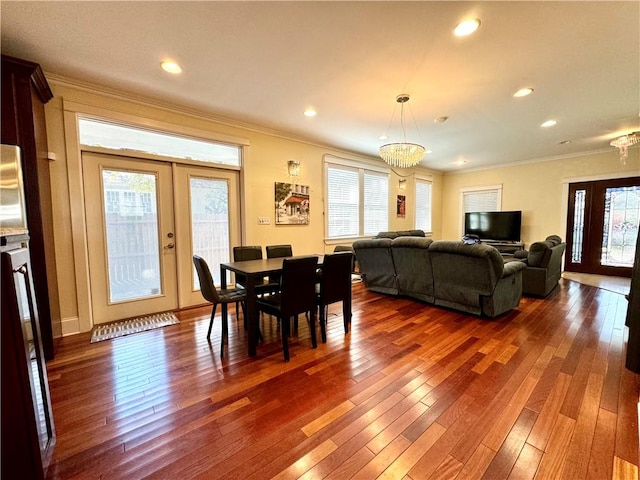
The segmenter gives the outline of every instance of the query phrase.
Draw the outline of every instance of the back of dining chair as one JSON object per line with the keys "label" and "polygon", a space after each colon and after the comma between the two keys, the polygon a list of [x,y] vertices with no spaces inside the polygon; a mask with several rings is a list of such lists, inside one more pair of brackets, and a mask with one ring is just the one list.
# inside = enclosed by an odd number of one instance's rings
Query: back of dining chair
{"label": "back of dining chair", "polygon": [[288,244],[286,245],[274,245],[266,246],[266,250],[267,258],[289,257],[293,256],[292,245]]}
{"label": "back of dining chair", "polygon": [[328,305],[337,302],[342,302],[343,312],[343,320],[345,335],[349,330],[349,324],[351,320],[351,275],[353,260],[353,255],[350,251],[342,253],[326,254],[323,261],[320,278],[317,300],[319,308],[319,320],[321,328],[321,336],[323,343],[326,343],[326,329],[328,321]]}
{"label": "back of dining chair", "polygon": [[347,296],[351,297],[351,273],[353,258],[352,252],[339,252],[341,253],[326,254],[323,261],[321,273],[320,294],[323,304],[325,305],[344,300]]}
{"label": "back of dining chair", "polygon": [[314,256],[310,256],[291,259],[287,259],[283,260],[283,264],[281,284],[281,303],[280,308],[282,318],[287,319],[299,314],[315,311],[315,282],[318,257]]}
{"label": "back of dining chair", "polygon": [[316,273],[318,257],[314,256],[283,259],[281,289],[280,293],[257,299],[258,309],[271,315],[276,315],[280,321],[284,360],[289,361],[288,339],[290,330],[290,319],[302,313],[311,312],[309,319],[312,344],[313,348],[317,347],[315,328],[315,293]]}
{"label": "back of dining chair", "polygon": [[193,262],[198,276],[201,292],[204,298],[211,303],[216,304],[220,303],[220,299],[207,263],[203,258],[197,255],[193,255]]}
{"label": "back of dining chair", "polygon": [[262,250],[262,246],[234,246],[233,249],[233,255],[234,261],[239,261],[258,260],[263,258]]}

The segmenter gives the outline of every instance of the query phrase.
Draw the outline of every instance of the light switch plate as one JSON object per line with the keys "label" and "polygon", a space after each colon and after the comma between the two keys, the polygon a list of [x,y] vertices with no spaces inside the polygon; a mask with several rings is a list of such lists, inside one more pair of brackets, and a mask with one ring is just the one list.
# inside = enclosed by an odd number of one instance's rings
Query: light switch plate
{"label": "light switch plate", "polygon": [[268,217],[258,217],[258,224],[261,225],[269,225],[270,223],[270,218]]}

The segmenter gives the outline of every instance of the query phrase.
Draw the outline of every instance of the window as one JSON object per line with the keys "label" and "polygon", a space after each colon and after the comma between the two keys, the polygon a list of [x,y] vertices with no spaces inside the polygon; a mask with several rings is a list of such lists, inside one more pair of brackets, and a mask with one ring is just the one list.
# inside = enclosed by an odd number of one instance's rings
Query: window
{"label": "window", "polygon": [[119,125],[86,118],[79,118],[79,125],[80,142],[82,145],[114,149],[124,149],[179,159],[194,160],[209,163],[233,166],[240,166],[241,152],[241,147],[234,145],[228,145],[166,133],[147,130],[133,126]]}
{"label": "window", "polygon": [[431,232],[432,228],[431,221],[432,223],[431,214],[431,204],[432,200],[431,195],[432,182],[420,178],[416,178],[415,187],[415,228],[423,230],[426,232]]}
{"label": "window", "polygon": [[388,173],[386,169],[365,166],[331,157],[332,161],[325,159],[326,173],[326,231],[327,238],[335,238],[354,237],[374,235],[388,229]]}
{"label": "window", "polygon": [[494,189],[471,191],[463,192],[463,209],[464,213],[469,212],[501,211],[501,207],[500,209],[501,186],[500,189]]}
{"label": "window", "polygon": [[461,203],[462,211],[460,217],[460,231],[464,233],[464,214],[468,212],[478,212],[501,211],[501,205],[502,185],[491,186],[468,188],[461,189]]}
{"label": "window", "polygon": [[375,172],[370,172],[365,170],[363,173],[363,187],[364,203],[363,207],[364,227],[362,234],[366,235],[374,235],[381,231],[388,231],[388,175]]}

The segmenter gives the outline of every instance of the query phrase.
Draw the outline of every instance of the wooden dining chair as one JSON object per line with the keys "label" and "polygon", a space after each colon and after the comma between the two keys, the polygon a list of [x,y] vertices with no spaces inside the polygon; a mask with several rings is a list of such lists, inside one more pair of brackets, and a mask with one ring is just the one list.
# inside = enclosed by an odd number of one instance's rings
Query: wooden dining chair
{"label": "wooden dining chair", "polygon": [[316,299],[319,309],[319,320],[321,328],[322,343],[326,343],[326,329],[328,321],[328,305],[341,301],[343,305],[343,319],[345,334],[349,332],[349,323],[351,319],[351,297],[352,291],[351,274],[353,262],[353,253],[347,251],[338,253],[326,254],[319,272],[319,280],[316,290],[317,295]]}
{"label": "wooden dining chair", "polygon": [[277,317],[280,321],[284,361],[290,361],[288,339],[290,332],[291,318],[302,313],[309,313],[310,329],[313,349],[317,347],[315,328],[315,288],[318,257],[313,256],[285,259],[283,263],[280,292],[276,294],[257,299],[257,306],[260,311]]}
{"label": "wooden dining chair", "polygon": [[[210,340],[211,333],[216,310],[218,304],[222,304],[222,323],[221,342],[220,357],[224,358],[224,348],[225,338],[228,337],[228,325],[227,304],[241,302],[244,311],[244,303],[246,299],[246,291],[242,288],[220,289],[216,288],[209,268],[207,262],[198,255],[193,255],[193,262],[198,276],[201,293],[206,300],[213,304],[212,311],[206,339]],[[239,313],[236,308],[236,317]]]}

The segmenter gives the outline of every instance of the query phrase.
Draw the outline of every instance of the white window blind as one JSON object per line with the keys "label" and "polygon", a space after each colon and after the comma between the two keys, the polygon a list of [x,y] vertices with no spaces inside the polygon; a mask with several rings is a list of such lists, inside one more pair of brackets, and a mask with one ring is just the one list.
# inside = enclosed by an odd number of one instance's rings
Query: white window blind
{"label": "white window blind", "polygon": [[431,189],[432,183],[428,181],[416,179],[415,188],[416,189],[415,196],[416,205],[415,206],[415,228],[424,230],[426,232],[431,232]]}
{"label": "white window blind", "polygon": [[331,239],[349,237],[353,238],[374,235],[381,231],[388,230],[389,202],[389,174],[387,169],[373,166],[369,167],[360,163],[335,157],[325,160],[326,183],[325,187],[326,203],[326,238]]}
{"label": "white window blind", "polygon": [[464,213],[469,212],[477,212],[500,211],[500,190],[496,189],[487,190],[469,191],[463,193],[463,205]]}
{"label": "white window blind", "polygon": [[375,172],[365,171],[363,183],[364,205],[364,228],[363,235],[374,235],[379,232],[388,230],[388,175]]}
{"label": "white window blind", "polygon": [[327,167],[327,219],[328,237],[358,236],[359,232],[359,175],[358,170],[344,167],[332,166]]}

